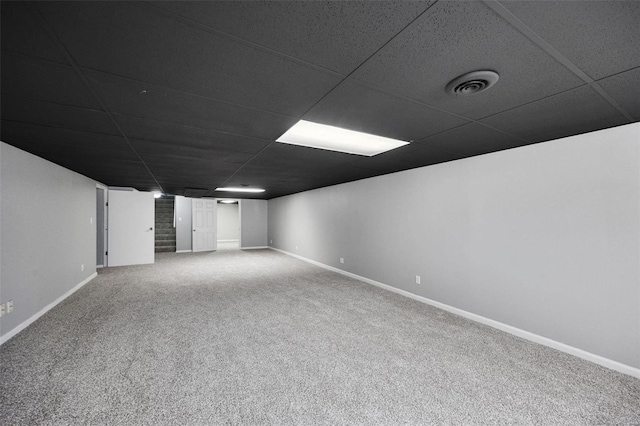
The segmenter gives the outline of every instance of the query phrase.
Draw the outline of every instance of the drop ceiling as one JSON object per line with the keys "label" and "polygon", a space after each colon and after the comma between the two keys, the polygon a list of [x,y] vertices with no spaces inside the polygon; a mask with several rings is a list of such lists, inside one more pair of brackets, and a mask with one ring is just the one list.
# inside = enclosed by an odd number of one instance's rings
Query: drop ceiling
{"label": "drop ceiling", "polygon": [[[267,191],[247,197],[267,199],[306,190],[459,159],[640,121],[640,2],[630,1],[440,1],[258,2],[1,2],[1,140],[108,185],[132,187],[178,195],[234,196],[216,193],[217,186],[261,186]],[[372,157],[368,157],[276,143],[276,139],[301,119],[409,141],[409,145]],[[477,69],[495,70],[501,76],[497,84],[487,91],[468,97],[453,97],[443,91],[450,79]]]}

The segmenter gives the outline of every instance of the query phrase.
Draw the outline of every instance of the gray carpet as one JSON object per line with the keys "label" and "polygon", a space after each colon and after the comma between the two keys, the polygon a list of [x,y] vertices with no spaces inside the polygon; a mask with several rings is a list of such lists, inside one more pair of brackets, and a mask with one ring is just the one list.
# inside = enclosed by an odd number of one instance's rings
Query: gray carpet
{"label": "gray carpet", "polygon": [[206,425],[211,424],[454,424],[621,425],[640,424],[640,381],[579,359],[268,250],[190,254],[158,254],[154,265],[102,269],[98,277],[0,348],[0,424]]}

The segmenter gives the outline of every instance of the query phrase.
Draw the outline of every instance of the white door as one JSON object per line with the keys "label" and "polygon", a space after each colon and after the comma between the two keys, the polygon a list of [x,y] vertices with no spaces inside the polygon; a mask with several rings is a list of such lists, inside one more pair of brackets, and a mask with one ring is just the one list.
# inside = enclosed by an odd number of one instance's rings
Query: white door
{"label": "white door", "polygon": [[116,266],[154,263],[155,253],[154,242],[155,238],[153,229],[155,217],[154,200],[153,193],[133,191],[109,190],[108,201],[108,224],[109,246],[108,250],[109,266]]}
{"label": "white door", "polygon": [[217,226],[216,216],[217,210],[217,199],[192,199],[192,221],[193,227],[192,252],[217,250],[216,226]]}

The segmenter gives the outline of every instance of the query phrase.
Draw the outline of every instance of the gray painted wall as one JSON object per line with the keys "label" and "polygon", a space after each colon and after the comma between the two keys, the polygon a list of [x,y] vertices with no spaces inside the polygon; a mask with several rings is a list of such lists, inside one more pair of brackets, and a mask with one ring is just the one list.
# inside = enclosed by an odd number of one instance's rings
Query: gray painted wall
{"label": "gray painted wall", "polygon": [[[5,335],[96,272],[96,182],[78,174],[4,143],[0,143],[0,275],[0,292],[1,302],[14,300],[14,311],[1,318],[0,335]],[[80,270],[84,263],[84,271]]]}
{"label": "gray painted wall", "polygon": [[[273,246],[355,274],[537,334],[636,368],[640,366],[640,123],[597,132],[340,185],[269,200],[269,235]],[[422,285],[415,284],[415,276],[420,274]]]}
{"label": "gray painted wall", "polygon": [[182,196],[176,196],[174,206],[176,214],[176,251],[192,250],[192,205],[191,198],[187,198]]}
{"label": "gray painted wall", "polygon": [[240,227],[239,204],[231,204],[217,203],[217,241],[226,240],[240,240]]}
{"label": "gray painted wall", "polygon": [[240,200],[241,222],[241,245],[243,248],[256,247],[267,247],[268,210],[268,204],[266,200],[252,200],[246,199]]}

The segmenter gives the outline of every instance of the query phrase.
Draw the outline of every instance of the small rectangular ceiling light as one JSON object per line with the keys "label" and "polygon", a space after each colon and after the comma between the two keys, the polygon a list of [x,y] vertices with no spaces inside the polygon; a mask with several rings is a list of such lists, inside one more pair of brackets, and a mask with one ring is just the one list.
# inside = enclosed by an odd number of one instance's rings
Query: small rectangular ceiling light
{"label": "small rectangular ceiling light", "polygon": [[360,155],[367,156],[373,156],[408,144],[409,142],[374,135],[311,122],[303,120],[302,119],[275,141],[277,142]]}
{"label": "small rectangular ceiling light", "polygon": [[257,193],[260,193],[265,191],[265,189],[258,188],[242,187],[219,187],[221,188],[216,188],[216,191],[235,192]]}

